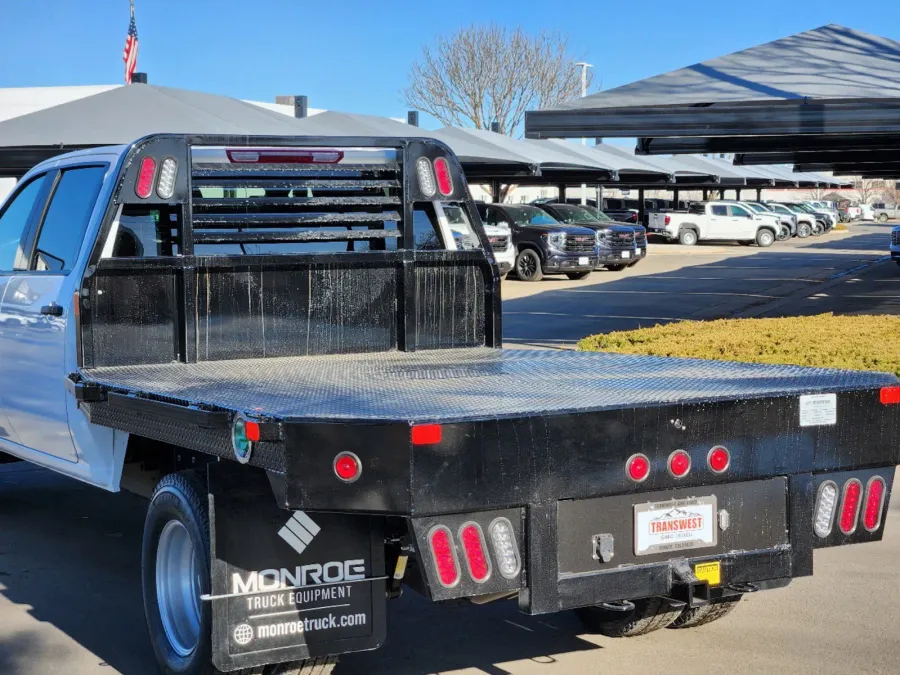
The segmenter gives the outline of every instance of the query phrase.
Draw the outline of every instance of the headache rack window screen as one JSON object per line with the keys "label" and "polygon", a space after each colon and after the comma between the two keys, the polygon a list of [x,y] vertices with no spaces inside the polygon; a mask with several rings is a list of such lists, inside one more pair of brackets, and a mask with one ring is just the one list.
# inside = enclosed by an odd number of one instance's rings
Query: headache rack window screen
{"label": "headache rack window screen", "polygon": [[[334,253],[398,250],[402,239],[403,201],[402,172],[397,150],[361,148],[341,150],[341,160],[318,163],[261,161],[266,154],[249,148],[241,151],[238,161],[234,149],[194,146],[192,166],[192,226],[195,255]],[[260,162],[252,161],[254,156],[260,156]]]}

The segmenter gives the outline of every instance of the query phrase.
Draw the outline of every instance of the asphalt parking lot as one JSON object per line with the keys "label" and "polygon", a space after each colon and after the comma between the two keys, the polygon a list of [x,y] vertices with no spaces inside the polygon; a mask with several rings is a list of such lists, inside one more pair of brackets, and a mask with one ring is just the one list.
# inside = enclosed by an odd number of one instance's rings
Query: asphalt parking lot
{"label": "asphalt parking lot", "polygon": [[[883,543],[816,552],[816,577],[797,580],[787,589],[749,596],[730,618],[705,627],[682,631],[666,630],[628,641],[585,635],[571,613],[538,618],[521,615],[510,601],[482,607],[436,607],[410,592],[389,607],[389,642],[376,653],[347,655],[334,673],[340,675],[456,673],[498,675],[637,674],[876,673],[900,673],[900,503],[893,504]],[[145,501],[128,494],[108,494],[25,464],[0,465],[0,675],[156,675],[141,606],[139,555]],[[641,265],[619,274],[600,272],[581,282],[551,278],[536,284],[508,281],[503,285],[506,342],[511,346],[570,347],[585,334],[689,318],[711,318],[716,316],[900,310],[900,270],[884,258],[891,225],[855,225],[850,233],[787,243],[763,250],[743,247],[659,245]]]}

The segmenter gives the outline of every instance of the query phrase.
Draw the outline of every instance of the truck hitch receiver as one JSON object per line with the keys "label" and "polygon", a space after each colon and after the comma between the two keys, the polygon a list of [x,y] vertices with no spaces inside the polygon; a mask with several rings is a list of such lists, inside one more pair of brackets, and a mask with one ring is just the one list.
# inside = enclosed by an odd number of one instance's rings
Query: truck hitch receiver
{"label": "truck hitch receiver", "polygon": [[710,590],[708,582],[698,579],[689,563],[684,559],[679,559],[671,562],[673,574],[673,584],[670,597],[674,604],[680,604],[685,605],[689,608],[693,608],[708,605],[710,601]]}

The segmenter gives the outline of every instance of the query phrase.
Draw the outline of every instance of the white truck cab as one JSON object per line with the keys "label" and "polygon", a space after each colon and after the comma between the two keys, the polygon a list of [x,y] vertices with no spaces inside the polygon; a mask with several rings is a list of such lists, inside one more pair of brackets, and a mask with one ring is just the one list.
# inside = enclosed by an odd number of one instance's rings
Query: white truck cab
{"label": "white truck cab", "polygon": [[650,214],[648,233],[688,245],[707,240],[755,242],[762,247],[771,246],[780,232],[780,227],[777,216],[770,217],[763,214],[757,214],[747,206],[736,202],[710,202],[693,204],[686,213],[662,213]]}

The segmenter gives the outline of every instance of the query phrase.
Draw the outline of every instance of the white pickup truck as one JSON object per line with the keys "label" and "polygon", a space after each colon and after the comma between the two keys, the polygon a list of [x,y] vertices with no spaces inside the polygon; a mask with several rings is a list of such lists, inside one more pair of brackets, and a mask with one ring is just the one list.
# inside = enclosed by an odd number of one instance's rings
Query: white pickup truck
{"label": "white pickup truck", "polygon": [[648,234],[659,236],[687,245],[693,245],[702,240],[721,240],[755,243],[764,248],[773,244],[781,228],[777,215],[756,214],[748,208],[737,203],[709,202],[693,204],[686,213],[676,212],[650,214]]}

